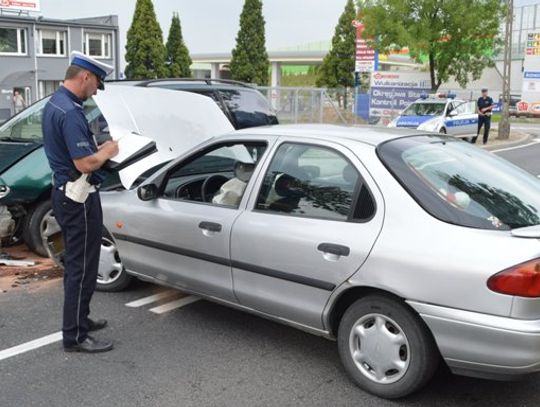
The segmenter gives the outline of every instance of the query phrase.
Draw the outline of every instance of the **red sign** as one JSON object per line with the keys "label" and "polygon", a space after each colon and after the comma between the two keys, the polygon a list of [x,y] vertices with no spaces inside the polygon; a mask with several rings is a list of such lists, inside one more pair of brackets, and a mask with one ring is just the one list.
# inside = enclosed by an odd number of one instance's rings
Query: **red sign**
{"label": "red sign", "polygon": [[376,57],[376,53],[374,49],[370,48],[362,37],[364,30],[364,26],[361,22],[357,21],[353,21],[353,24],[356,28],[356,69],[354,69],[358,72],[370,72],[374,70],[375,61]]}
{"label": "red sign", "polygon": [[516,105],[518,112],[527,112],[529,107],[527,102],[525,101],[519,101]]}

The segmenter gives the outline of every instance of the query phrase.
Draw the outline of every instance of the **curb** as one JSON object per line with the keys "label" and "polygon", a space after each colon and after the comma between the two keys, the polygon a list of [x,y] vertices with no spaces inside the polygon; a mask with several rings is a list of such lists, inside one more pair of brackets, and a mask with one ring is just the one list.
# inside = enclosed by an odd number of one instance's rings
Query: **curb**
{"label": "curb", "polygon": [[502,143],[494,145],[490,145],[482,146],[482,148],[488,151],[496,150],[500,149],[516,147],[522,144],[525,144],[531,140],[536,136],[533,135],[528,133],[518,132],[517,131],[513,134],[522,134],[522,137],[518,140]]}

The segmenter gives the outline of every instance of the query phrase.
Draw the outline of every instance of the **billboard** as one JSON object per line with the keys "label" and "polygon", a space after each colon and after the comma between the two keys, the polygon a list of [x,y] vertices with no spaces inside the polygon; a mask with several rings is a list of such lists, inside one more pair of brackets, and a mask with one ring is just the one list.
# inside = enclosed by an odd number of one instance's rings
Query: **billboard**
{"label": "billboard", "polygon": [[525,52],[523,72],[522,91],[521,99],[516,105],[517,113],[530,114],[540,114],[540,32],[532,32],[527,34],[527,42]]}
{"label": "billboard", "polygon": [[370,116],[387,117],[394,117],[411,103],[418,99],[423,95],[431,91],[431,82],[428,72],[382,71],[371,73],[370,104]]}
{"label": "billboard", "polygon": [[25,11],[40,11],[40,0],[0,0],[0,9],[22,10]]}

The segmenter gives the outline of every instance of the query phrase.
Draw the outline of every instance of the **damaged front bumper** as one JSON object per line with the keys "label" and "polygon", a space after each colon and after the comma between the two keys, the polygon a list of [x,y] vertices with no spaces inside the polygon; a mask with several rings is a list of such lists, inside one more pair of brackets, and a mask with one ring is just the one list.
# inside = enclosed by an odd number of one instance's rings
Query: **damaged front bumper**
{"label": "damaged front bumper", "polygon": [[15,232],[16,223],[12,215],[7,206],[0,206],[0,239],[2,240],[11,238]]}

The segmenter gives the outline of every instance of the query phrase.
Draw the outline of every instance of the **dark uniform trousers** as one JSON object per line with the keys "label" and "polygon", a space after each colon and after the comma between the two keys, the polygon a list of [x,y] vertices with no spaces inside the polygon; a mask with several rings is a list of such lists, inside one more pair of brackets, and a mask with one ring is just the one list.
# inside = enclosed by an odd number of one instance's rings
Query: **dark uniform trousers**
{"label": "dark uniform trousers", "polygon": [[473,138],[472,142],[475,143],[480,133],[482,126],[484,126],[483,143],[487,143],[489,137],[489,133],[491,125],[491,116],[485,115],[478,115],[478,124],[477,135]]}
{"label": "dark uniform trousers", "polygon": [[85,203],[77,203],[66,197],[62,190],[53,187],[52,202],[54,215],[62,230],[65,248],[64,257],[64,295],[63,322],[63,339],[64,345],[69,346],[83,342],[88,335],[88,316],[90,312],[89,304],[96,287],[102,232],[102,211],[99,192],[94,192],[89,195]]}

